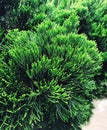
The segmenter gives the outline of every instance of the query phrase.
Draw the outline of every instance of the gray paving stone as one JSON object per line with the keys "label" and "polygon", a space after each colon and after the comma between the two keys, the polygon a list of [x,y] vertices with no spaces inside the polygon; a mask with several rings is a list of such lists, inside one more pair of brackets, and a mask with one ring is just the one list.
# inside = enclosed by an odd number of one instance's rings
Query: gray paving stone
{"label": "gray paving stone", "polygon": [[95,109],[93,111],[94,114],[93,114],[92,118],[91,118],[89,123],[87,125],[83,126],[83,130],[107,130],[107,99],[102,99],[104,100],[96,100],[94,101]]}

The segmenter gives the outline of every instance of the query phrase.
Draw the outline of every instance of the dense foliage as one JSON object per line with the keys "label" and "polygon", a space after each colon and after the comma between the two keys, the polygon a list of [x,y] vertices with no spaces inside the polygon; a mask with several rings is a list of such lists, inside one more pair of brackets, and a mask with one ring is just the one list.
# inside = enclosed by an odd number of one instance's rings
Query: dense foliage
{"label": "dense foliage", "polygon": [[83,0],[76,3],[73,8],[77,11],[77,13],[80,18],[79,33],[85,33],[88,37],[89,39],[94,40],[96,41],[98,49],[102,52],[103,64],[102,70],[100,71],[100,75],[97,77],[95,77],[97,88],[98,89],[95,94],[97,98],[98,97],[106,97],[107,95],[107,63],[107,1],[105,0],[93,0],[85,1],[87,0]]}
{"label": "dense foliage", "polygon": [[80,1],[73,7],[77,10],[79,17],[80,15],[80,26],[79,33],[83,33],[87,34],[88,38],[92,40],[95,40],[97,43],[99,50],[104,52],[107,51],[107,37],[106,39],[107,33],[107,1],[105,0],[88,0],[90,1],[82,0],[84,1]]}
{"label": "dense foliage", "polygon": [[[0,129],[3,130],[81,130],[81,125],[87,122],[91,116],[93,107],[92,100],[96,97],[100,97],[107,96],[107,89],[106,91],[107,84],[106,80],[107,76],[106,69],[107,60],[106,43],[107,42],[106,35],[107,31],[106,27],[106,0],[100,0],[99,4],[97,0],[48,0],[10,0],[9,4],[6,0],[0,0],[0,11],[1,15],[0,20],[0,87]],[[101,65],[103,60],[103,66]]]}
{"label": "dense foliage", "polygon": [[[54,27],[45,30],[46,24],[45,23],[38,26],[36,34],[29,31],[22,31],[20,32],[16,30],[9,32],[6,36],[8,47],[5,48],[1,57],[0,75],[1,97],[0,95],[1,103],[1,114],[5,117],[0,119],[1,129],[31,129],[33,124],[37,128],[42,127],[43,129],[51,129],[55,130],[62,129],[79,129],[78,127],[83,123],[89,119],[91,112],[92,105],[90,102],[92,99],[91,95],[95,89],[95,83],[93,80],[94,75],[96,74],[100,67],[100,56],[96,48],[96,44],[92,41],[88,41],[85,36],[73,34],[71,33],[66,35],[61,32],[61,34],[57,33]],[[46,35],[49,33],[52,35],[50,39],[50,35]],[[41,37],[44,41],[42,43]],[[45,34],[42,33],[44,30]],[[50,22],[49,25],[53,23]]]}

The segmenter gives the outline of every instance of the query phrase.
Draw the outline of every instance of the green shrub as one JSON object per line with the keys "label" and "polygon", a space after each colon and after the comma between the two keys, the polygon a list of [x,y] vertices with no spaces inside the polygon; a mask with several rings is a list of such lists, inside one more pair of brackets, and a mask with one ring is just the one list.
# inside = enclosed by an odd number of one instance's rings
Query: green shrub
{"label": "green shrub", "polygon": [[[77,13],[80,18],[79,33],[85,33],[88,37],[89,39],[94,40],[96,41],[98,49],[102,52],[103,52],[102,57],[102,58],[106,56],[107,56],[106,52],[107,52],[107,20],[107,13],[106,15],[107,9],[107,1],[105,0],[92,0],[86,1],[88,0],[82,0],[84,1],[80,1],[76,2],[74,6],[73,7],[74,11],[75,9]],[[103,62],[102,70],[100,71],[100,75],[95,77],[96,84],[97,88],[97,91],[95,93],[96,97],[103,97],[107,96],[107,92],[106,88],[107,88],[106,82],[107,76],[106,77],[107,69],[106,70],[107,63],[107,59],[104,59]]]}
{"label": "green shrub", "polygon": [[6,3],[6,1],[2,1],[2,5],[4,8],[4,12],[5,12],[2,18],[1,19],[0,23],[2,23],[3,27],[5,30],[10,29],[17,28],[20,30],[32,30],[39,24],[44,20],[48,18],[60,25],[64,24],[65,26],[69,28],[69,33],[70,31],[77,32],[77,28],[79,24],[79,20],[77,15],[75,11],[70,9],[69,6],[73,5],[73,1],[72,3],[69,1],[68,0],[64,1],[59,1],[56,5],[56,1],[46,0],[45,1],[39,0],[20,0],[16,0],[18,1],[11,0],[10,3]]}
{"label": "green shrub", "polygon": [[79,21],[79,17],[77,15],[75,10],[65,9],[57,9],[52,12],[51,20],[55,22],[57,24],[61,26],[63,25],[63,26],[67,28],[67,32],[69,33],[72,32],[77,33],[78,31]]}
{"label": "green shrub", "polygon": [[[97,36],[102,36],[98,40],[101,41],[103,40],[104,50],[101,51],[106,51],[105,46],[106,41],[105,39],[106,29],[105,31],[106,23],[106,17],[105,12],[106,10],[104,2],[101,9],[98,8],[101,6],[97,5],[98,9],[96,7],[97,0],[94,5],[92,0],[88,1],[84,1],[72,0],[73,1],[67,0],[49,0],[42,1],[44,0],[19,0],[17,1],[11,0],[10,4],[5,1],[0,1],[3,5],[3,8],[6,9],[4,15],[1,17],[0,22],[1,26],[0,31],[0,35],[1,41],[5,42],[5,45],[0,46],[0,118],[0,129],[3,130],[63,130],[81,130],[81,125],[88,121],[92,113],[93,106],[92,101],[95,96],[101,95],[104,89],[102,86],[106,85],[106,79],[107,75],[105,72],[105,67],[107,59],[106,55],[107,56],[106,52],[100,54],[94,41],[89,41],[85,35],[79,35],[73,33],[78,33],[78,28],[80,33],[85,33],[89,38],[98,42],[98,47],[100,44],[97,40]],[[101,27],[103,31],[100,33],[95,31],[96,27],[95,22],[99,25],[98,19],[100,21]],[[104,71],[99,74],[101,68],[102,58],[105,63],[103,66]],[[100,16],[102,20],[93,15],[98,14],[97,11],[101,12],[99,18]],[[103,83],[102,81],[101,74],[105,78]],[[7,31],[8,29],[12,29],[17,28],[19,29],[11,30]],[[101,11],[104,9],[104,15]],[[100,28],[96,29],[100,31]]]}
{"label": "green shrub", "polygon": [[[9,32],[6,37],[7,43],[4,47],[4,51],[0,55],[0,104],[0,129],[2,130],[6,129],[13,130],[11,129],[18,130],[16,129],[25,130],[39,129],[44,130],[66,130],[64,129],[80,130],[81,124],[82,124],[89,120],[89,118],[91,115],[93,106],[91,102],[93,97],[93,93],[96,89],[95,84],[93,78],[97,73],[100,68],[101,61],[101,57],[96,47],[96,44],[92,41],[88,41],[84,35],[79,35],[70,33],[66,35],[66,32],[61,31],[61,27],[58,28],[58,31],[54,30],[57,24],[48,22],[49,27],[48,28],[47,23],[38,25],[36,30],[36,34],[32,32],[28,31],[23,31],[19,32],[18,30],[10,31]],[[44,42],[42,42],[41,36],[44,36]]]}
{"label": "green shrub", "polygon": [[20,30],[25,29],[25,30],[32,29],[34,25],[35,26],[46,18],[45,12],[47,8],[46,3],[45,5],[46,0],[42,1],[43,0],[11,0],[8,2],[5,0],[1,0],[0,3],[0,12],[1,10],[0,24],[2,24],[2,27],[6,30],[8,29],[19,28]]}
{"label": "green shrub", "polygon": [[99,50],[104,52],[107,51],[107,47],[106,42],[107,44],[107,37],[106,39],[107,33],[107,13],[106,15],[107,9],[107,1],[105,0],[92,0],[86,1],[88,0],[85,0],[81,1],[77,3],[76,3],[74,7],[78,14],[80,18],[80,28],[79,33],[86,33],[89,39],[94,40],[97,42]]}
{"label": "green shrub", "polygon": [[45,19],[47,15],[46,14],[47,7],[45,2],[47,1],[45,0],[46,1],[38,0],[31,0],[33,1],[29,0],[24,1],[26,0],[22,1],[20,1],[18,5],[18,8],[16,8],[17,18],[17,27],[21,30],[25,29],[23,30],[33,29],[33,27],[40,23]]}
{"label": "green shrub", "polygon": [[100,71],[100,75],[99,76],[95,76],[96,85],[97,87],[97,91],[95,92],[95,96],[98,98],[106,98],[107,96],[107,52],[103,52],[105,53],[102,53],[103,63],[102,69]]}

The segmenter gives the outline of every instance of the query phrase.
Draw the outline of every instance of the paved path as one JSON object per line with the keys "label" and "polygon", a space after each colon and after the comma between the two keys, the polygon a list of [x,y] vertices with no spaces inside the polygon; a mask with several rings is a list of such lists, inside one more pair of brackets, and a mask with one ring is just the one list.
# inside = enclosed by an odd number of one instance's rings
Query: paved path
{"label": "paved path", "polygon": [[94,101],[95,109],[93,111],[94,113],[91,119],[90,120],[90,121],[87,125],[83,127],[83,130],[107,130],[107,99],[102,99],[104,100],[100,100]]}

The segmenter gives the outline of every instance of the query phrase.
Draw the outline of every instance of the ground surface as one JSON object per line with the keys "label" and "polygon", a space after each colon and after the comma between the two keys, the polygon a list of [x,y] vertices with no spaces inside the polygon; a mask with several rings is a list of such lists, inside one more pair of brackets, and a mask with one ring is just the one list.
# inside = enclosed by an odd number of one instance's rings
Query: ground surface
{"label": "ground surface", "polygon": [[104,100],[100,100],[94,101],[95,109],[93,111],[94,114],[93,114],[92,118],[91,118],[89,123],[85,126],[84,125],[83,130],[107,130],[107,99],[102,99]]}

